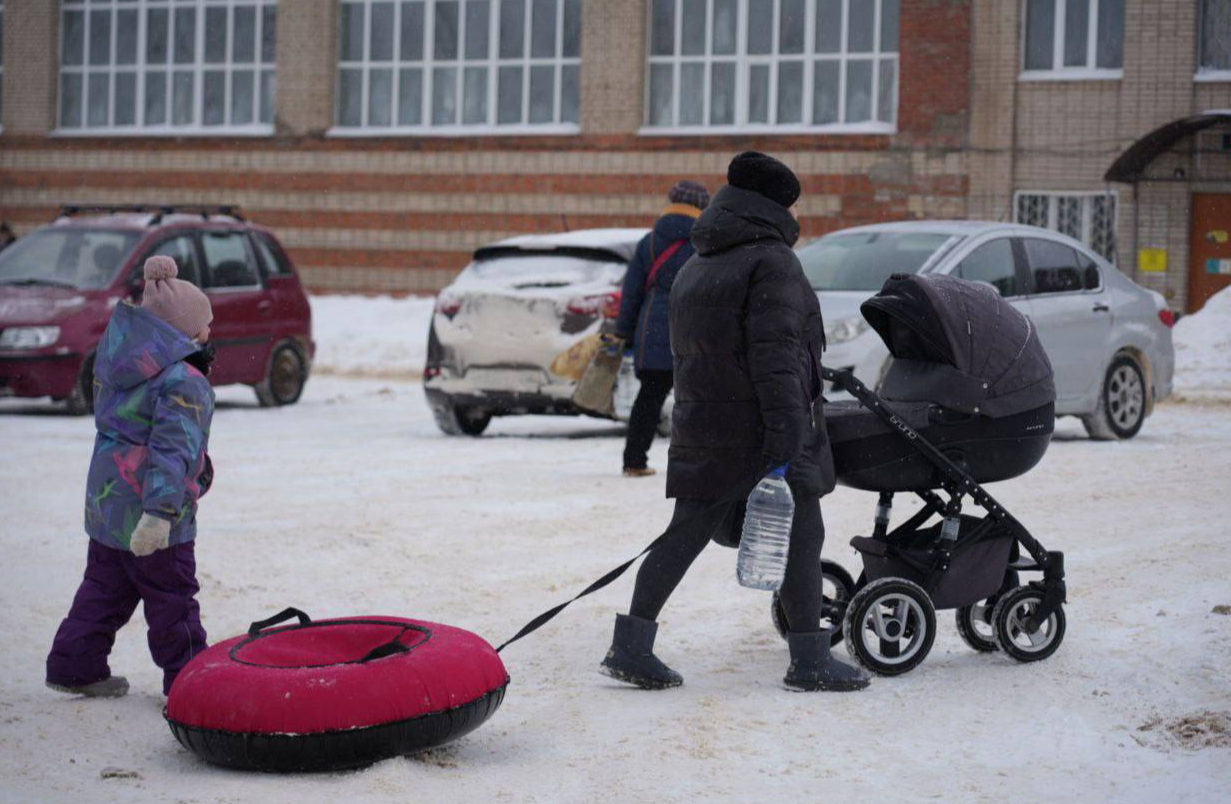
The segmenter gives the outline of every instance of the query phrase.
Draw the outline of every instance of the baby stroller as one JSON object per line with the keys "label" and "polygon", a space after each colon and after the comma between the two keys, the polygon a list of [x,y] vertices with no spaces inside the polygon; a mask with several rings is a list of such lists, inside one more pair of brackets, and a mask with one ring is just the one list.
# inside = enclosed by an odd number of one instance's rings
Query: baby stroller
{"label": "baby stroller", "polygon": [[[1001,651],[1021,662],[1041,660],[1056,652],[1065,634],[1063,553],[1047,550],[980,485],[1022,475],[1040,461],[1051,439],[1055,418],[1052,368],[1030,320],[1009,305],[991,286],[936,274],[894,275],[860,310],[894,357],[878,395],[846,370],[823,369],[824,378],[854,397],[854,402],[827,403],[824,408],[839,484],[880,494],[871,536],[851,540],[865,566],[857,583],[835,562],[822,562],[826,588],[825,614],[836,624],[834,642],[845,639],[852,657],[877,674],[898,675],[913,669],[925,659],[935,639],[935,610],[955,609],[959,635],[977,652]],[[915,493],[923,501],[923,508],[891,531],[888,522],[895,493]],[[771,614],[781,634],[785,621],[776,597]],[[1019,572],[1042,572],[1042,578],[1019,586]],[[981,517],[962,513],[967,498],[982,510]]]}

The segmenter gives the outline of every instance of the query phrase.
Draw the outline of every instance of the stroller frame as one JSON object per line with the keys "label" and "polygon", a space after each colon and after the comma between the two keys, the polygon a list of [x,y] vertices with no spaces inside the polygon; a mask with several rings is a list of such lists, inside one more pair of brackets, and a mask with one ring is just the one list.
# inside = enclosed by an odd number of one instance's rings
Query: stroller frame
{"label": "stroller frame", "polygon": [[[1024,548],[1030,559],[1011,560],[1006,569],[1021,572],[1041,571],[1043,580],[1030,582],[1029,587],[1041,594],[1041,599],[1016,626],[1029,635],[1034,635],[1054,615],[1064,617],[1060,607],[1067,601],[1063,552],[1046,550],[1015,517],[998,502],[965,470],[949,458],[891,410],[876,393],[865,386],[850,370],[822,368],[822,377],[840,390],[844,390],[880,418],[937,468],[941,478],[939,486],[949,496],[947,501],[934,490],[915,491],[925,504],[923,508],[891,532],[888,527],[894,492],[880,492],[872,537],[893,552],[895,543],[918,533],[918,529],[935,514],[947,518],[960,516],[965,498],[969,498],[987,513],[973,528],[965,529],[956,540],[940,539],[940,529],[933,544],[934,558],[921,587],[930,599],[950,565],[950,559],[959,546],[969,545],[986,537],[994,529],[1011,536],[1015,545]],[[847,607],[856,601],[849,596],[846,601],[827,601],[826,612],[832,618],[845,617]],[[913,665],[894,671],[870,665],[870,669],[887,675],[906,671],[923,659],[920,655]],[[1009,652],[1019,661],[1030,661],[1034,658]],[[923,654],[931,647],[930,638]],[[994,650],[994,646],[977,649]]]}

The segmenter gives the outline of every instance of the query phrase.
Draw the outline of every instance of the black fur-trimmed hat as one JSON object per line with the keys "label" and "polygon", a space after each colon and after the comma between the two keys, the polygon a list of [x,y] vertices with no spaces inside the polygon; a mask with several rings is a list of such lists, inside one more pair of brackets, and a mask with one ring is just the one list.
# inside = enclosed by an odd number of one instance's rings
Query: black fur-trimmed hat
{"label": "black fur-trimmed hat", "polygon": [[735,187],[760,194],[787,208],[793,206],[800,196],[801,190],[800,182],[791,169],[782,162],[768,155],[754,151],[745,151],[736,156],[730,163],[727,176],[728,184]]}

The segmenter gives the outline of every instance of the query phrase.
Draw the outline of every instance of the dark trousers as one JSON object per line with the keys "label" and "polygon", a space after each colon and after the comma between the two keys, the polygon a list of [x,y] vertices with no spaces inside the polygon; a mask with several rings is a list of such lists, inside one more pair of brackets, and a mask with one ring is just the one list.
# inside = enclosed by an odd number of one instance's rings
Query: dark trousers
{"label": "dark trousers", "polygon": [[153,660],[164,672],[164,694],[168,692],[177,674],[193,656],[207,648],[205,631],[200,621],[193,541],[175,545],[144,557],[103,545],[91,539],[85,573],[69,612],[59,628],[46,664],[47,682],[67,686],[79,686],[103,680],[111,676],[107,660],[118,630],[127,623],[141,601],[148,627],[148,643]]}
{"label": "dark trousers", "polygon": [[[740,528],[742,520],[737,521],[743,509],[738,503],[715,504],[708,501],[677,499],[672,524],[681,526],[669,538],[647,556],[638,573],[630,611],[631,615],[655,621],[664,605],[691,565],[719,528]],[[791,632],[810,632],[819,629],[822,603],[822,579],[820,555],[824,539],[824,528],[819,498],[797,499],[784,582],[780,590],[780,597]]]}
{"label": "dark trousers", "polygon": [[640,383],[640,390],[631,410],[623,462],[624,468],[645,468],[647,464],[647,453],[654,439],[661,416],[663,405],[673,386],[673,372],[669,371],[643,370],[636,373]]}

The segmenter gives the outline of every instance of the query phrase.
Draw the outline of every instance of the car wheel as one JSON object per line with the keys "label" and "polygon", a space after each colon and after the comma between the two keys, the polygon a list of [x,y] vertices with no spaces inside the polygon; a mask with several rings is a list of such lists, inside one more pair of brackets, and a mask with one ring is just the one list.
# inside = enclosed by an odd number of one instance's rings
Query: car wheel
{"label": "car wheel", "polygon": [[93,413],[94,391],[94,373],[95,355],[89,354],[84,360],[78,377],[70,394],[66,399],[67,411],[72,415],[84,415]]}
{"label": "car wheel", "polygon": [[492,416],[490,412],[475,408],[459,407],[448,401],[435,401],[431,405],[434,417],[439,429],[447,435],[456,436],[466,435],[476,437],[482,434],[490,423]]}
{"label": "car wheel", "polygon": [[1108,368],[1100,391],[1097,408],[1093,414],[1082,418],[1083,425],[1091,439],[1103,440],[1130,439],[1139,432],[1146,416],[1146,387],[1143,373],[1137,362],[1127,355],[1120,355],[1114,359]]}
{"label": "car wheel", "polygon": [[301,396],[308,377],[307,364],[297,348],[288,343],[283,343],[274,349],[265,379],[254,386],[259,403],[263,407],[273,407],[294,404]]}

